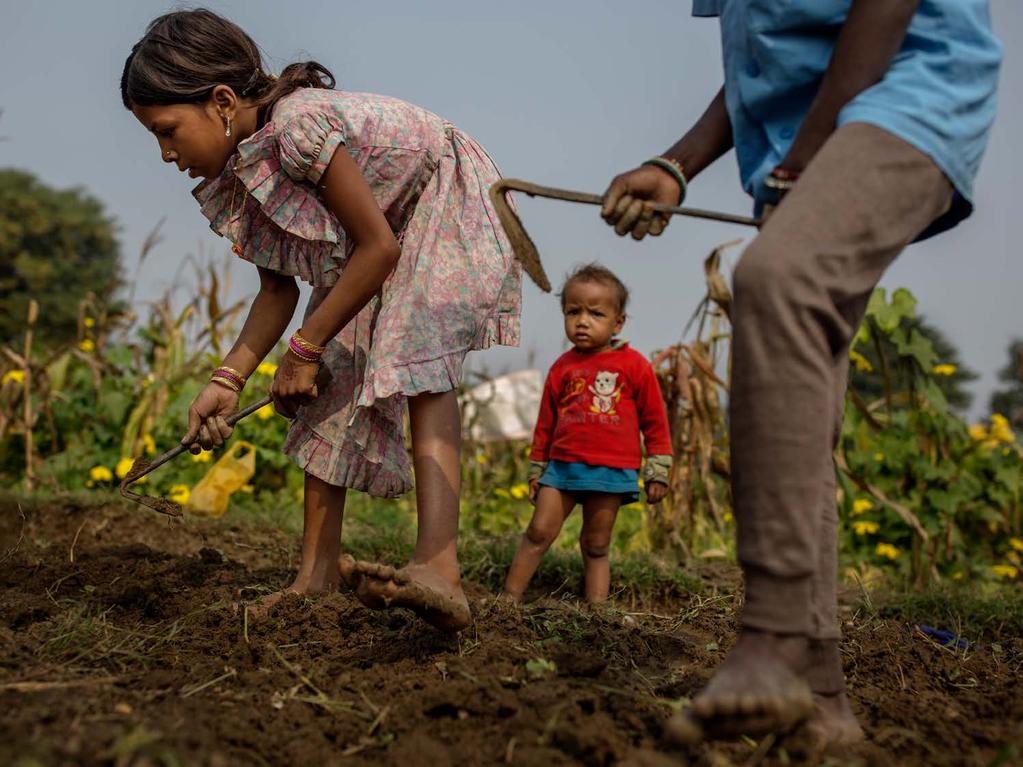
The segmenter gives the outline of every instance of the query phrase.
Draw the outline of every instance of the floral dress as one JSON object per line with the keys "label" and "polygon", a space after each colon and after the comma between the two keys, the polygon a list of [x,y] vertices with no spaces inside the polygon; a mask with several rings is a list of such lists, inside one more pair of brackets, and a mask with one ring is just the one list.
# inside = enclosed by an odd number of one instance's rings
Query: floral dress
{"label": "floral dress", "polygon": [[266,125],[242,142],[219,177],[205,181],[192,191],[215,232],[232,240],[241,258],[281,274],[299,277],[314,286],[306,317],[319,305],[341,274],[354,247],[315,188],[336,150],[343,145],[362,171],[401,246],[401,258],[377,296],[328,344],[322,360],[334,378],[315,402],[299,409],[283,448],[307,472],[331,484],[358,489],[377,496],[394,497],[410,490],[412,482],[403,424],[405,399],[422,393],[450,391],[459,385],[465,353],[495,344],[518,345],[521,304],[520,268],[489,200],[488,189],[500,176],[495,164],[475,140],[431,112],[393,98],[308,87],[280,99]]}

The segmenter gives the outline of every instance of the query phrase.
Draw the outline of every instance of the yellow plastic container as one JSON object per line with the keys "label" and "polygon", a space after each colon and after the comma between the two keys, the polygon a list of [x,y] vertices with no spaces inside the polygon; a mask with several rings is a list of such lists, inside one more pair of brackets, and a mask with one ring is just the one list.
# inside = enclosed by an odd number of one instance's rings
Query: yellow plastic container
{"label": "yellow plastic container", "polygon": [[250,442],[238,441],[233,444],[192,490],[185,507],[190,513],[206,515],[218,518],[224,514],[229,504],[230,496],[249,482],[255,471],[255,448]]}

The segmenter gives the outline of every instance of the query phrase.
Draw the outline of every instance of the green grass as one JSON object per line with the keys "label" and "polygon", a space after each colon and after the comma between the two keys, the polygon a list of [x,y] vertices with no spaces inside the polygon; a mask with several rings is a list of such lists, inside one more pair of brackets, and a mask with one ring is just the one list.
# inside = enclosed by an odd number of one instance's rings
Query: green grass
{"label": "green grass", "polygon": [[1023,636],[1023,590],[1009,586],[981,590],[969,587],[936,589],[922,592],[888,593],[873,596],[865,605],[867,612],[881,618],[887,618],[910,624],[922,624],[953,631],[972,642],[987,640],[992,641]]}

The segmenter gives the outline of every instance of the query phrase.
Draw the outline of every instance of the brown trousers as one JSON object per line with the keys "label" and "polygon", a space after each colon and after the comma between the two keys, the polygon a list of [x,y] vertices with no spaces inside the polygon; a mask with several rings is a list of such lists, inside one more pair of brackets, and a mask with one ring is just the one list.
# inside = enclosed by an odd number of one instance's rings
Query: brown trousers
{"label": "brown trousers", "polygon": [[[833,451],[839,435],[847,377],[849,345],[863,318],[870,294],[893,259],[951,204],[952,187],[941,171],[925,153],[882,129],[863,123],[853,123],[837,129],[743,254],[734,273],[733,349],[730,425],[733,499],[738,532],[738,554],[745,578],[744,626],[785,634],[799,634],[819,640],[837,640],[837,511]],[[826,641],[833,657],[837,660],[837,643]]]}

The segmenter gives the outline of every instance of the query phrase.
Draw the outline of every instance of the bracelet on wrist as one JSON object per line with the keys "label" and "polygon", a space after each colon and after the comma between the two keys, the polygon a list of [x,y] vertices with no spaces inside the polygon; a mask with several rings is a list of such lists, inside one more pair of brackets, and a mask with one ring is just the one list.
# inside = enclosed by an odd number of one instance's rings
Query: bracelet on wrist
{"label": "bracelet on wrist", "polygon": [[678,205],[682,204],[686,196],[687,190],[687,180],[682,166],[678,161],[668,157],[662,156],[657,156],[642,163],[642,166],[650,166],[657,167],[667,172],[676,180],[679,185],[680,191]]}
{"label": "bracelet on wrist", "polygon": [[220,366],[212,374],[210,380],[219,379],[220,382],[227,382],[233,390],[240,392],[245,386],[247,379],[238,371],[232,368],[225,366]]}
{"label": "bracelet on wrist", "polygon": [[236,393],[241,393],[241,388],[235,382],[225,377],[217,375],[212,375],[209,382],[220,385],[233,391]]}
{"label": "bracelet on wrist", "polygon": [[770,173],[764,180],[764,185],[768,188],[783,192],[792,189],[801,175],[799,171],[790,170],[777,166]]}
{"label": "bracelet on wrist", "polygon": [[306,362],[319,362],[326,347],[313,344],[302,337],[298,330],[289,338],[288,349],[293,355]]}

